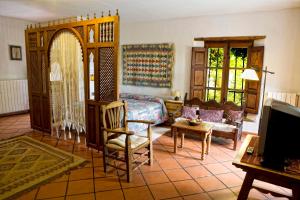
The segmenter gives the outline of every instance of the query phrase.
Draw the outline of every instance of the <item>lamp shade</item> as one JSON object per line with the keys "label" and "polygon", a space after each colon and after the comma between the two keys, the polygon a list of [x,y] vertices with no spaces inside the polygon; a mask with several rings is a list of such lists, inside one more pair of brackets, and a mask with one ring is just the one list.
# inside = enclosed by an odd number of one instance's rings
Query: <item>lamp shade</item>
{"label": "lamp shade", "polygon": [[258,81],[259,79],[255,70],[253,69],[248,68],[250,69],[245,69],[243,73],[241,74],[241,78],[247,80]]}

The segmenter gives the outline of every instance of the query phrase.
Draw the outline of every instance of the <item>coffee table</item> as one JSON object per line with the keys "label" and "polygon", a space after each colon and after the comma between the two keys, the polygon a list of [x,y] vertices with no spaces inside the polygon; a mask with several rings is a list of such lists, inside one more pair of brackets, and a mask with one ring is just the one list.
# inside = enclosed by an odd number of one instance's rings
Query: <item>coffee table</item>
{"label": "coffee table", "polygon": [[184,142],[184,135],[187,134],[191,134],[199,136],[202,141],[202,147],[201,158],[203,161],[205,157],[206,156],[204,155],[209,153],[211,140],[212,128],[213,126],[209,124],[203,122],[199,125],[195,126],[190,126],[186,120],[180,120],[171,125],[171,130],[172,134],[174,137],[174,153],[178,152],[177,151],[177,140],[178,134],[181,134],[181,148],[183,148]]}

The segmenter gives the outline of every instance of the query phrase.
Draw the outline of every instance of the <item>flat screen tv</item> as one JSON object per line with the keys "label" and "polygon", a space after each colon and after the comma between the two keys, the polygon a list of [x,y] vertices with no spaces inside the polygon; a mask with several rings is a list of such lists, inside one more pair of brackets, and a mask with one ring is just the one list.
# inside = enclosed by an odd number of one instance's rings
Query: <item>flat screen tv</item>
{"label": "flat screen tv", "polygon": [[287,161],[290,159],[300,159],[300,109],[289,104],[279,101],[272,99],[267,99],[267,100],[263,107],[262,116],[260,120],[259,130],[258,133],[260,137],[259,141],[258,152],[259,155],[262,155],[262,160],[261,164],[266,167],[279,170],[283,170],[288,163]]}

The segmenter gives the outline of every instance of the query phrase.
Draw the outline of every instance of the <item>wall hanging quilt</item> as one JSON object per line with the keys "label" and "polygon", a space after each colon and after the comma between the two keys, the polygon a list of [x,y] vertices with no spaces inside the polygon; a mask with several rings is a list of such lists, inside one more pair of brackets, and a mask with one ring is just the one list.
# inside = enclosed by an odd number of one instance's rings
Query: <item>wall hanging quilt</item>
{"label": "wall hanging quilt", "polygon": [[171,88],[172,84],[172,74],[174,62],[174,44],[164,43],[160,44],[146,44],[124,45],[122,46],[123,64],[123,85],[131,85],[153,87],[167,88]]}

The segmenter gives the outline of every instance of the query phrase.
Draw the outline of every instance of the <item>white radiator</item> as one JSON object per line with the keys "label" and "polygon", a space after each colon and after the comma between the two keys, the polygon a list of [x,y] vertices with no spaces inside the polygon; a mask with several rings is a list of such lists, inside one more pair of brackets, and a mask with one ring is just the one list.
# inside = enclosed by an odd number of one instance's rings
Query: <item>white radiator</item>
{"label": "white radiator", "polygon": [[290,104],[294,106],[300,107],[300,94],[298,93],[293,93],[277,92],[267,92],[266,96],[269,98],[271,98],[285,102]]}
{"label": "white radiator", "polygon": [[27,80],[0,80],[0,114],[10,113],[15,112],[29,110],[28,89],[28,84]]}

